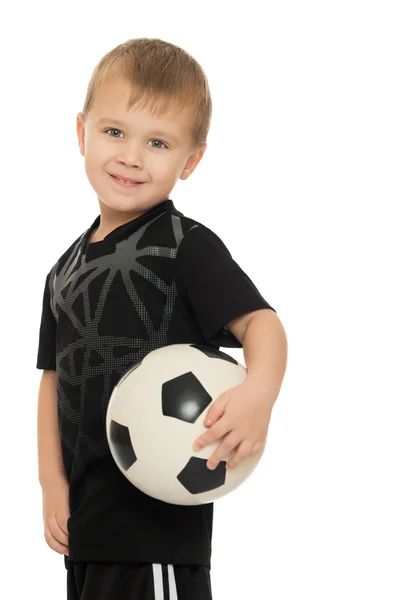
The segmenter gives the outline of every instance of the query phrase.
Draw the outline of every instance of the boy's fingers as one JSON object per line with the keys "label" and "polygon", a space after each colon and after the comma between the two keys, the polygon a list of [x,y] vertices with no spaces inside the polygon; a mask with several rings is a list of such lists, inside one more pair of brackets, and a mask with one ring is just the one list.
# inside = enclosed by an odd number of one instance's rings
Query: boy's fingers
{"label": "boy's fingers", "polygon": [[70,515],[59,515],[55,515],[57,523],[61,530],[67,535],[68,535],[68,520]]}
{"label": "boy's fingers", "polygon": [[62,554],[68,555],[68,546],[65,545],[61,543],[55,538],[51,532],[50,527],[47,525],[45,529],[45,539],[50,548],[59,553]]}
{"label": "boy's fingers", "polygon": [[209,429],[199,437],[197,438],[193,444],[193,449],[197,450],[201,449],[220,439],[229,432],[229,426],[226,420],[222,418],[218,421]]}
{"label": "boy's fingers", "polygon": [[[207,467],[212,470],[216,468],[221,460],[228,460],[228,455],[235,449],[239,446],[240,442],[240,438],[232,431],[231,433],[225,436],[223,440],[213,454],[209,458],[207,463]],[[231,455],[229,459],[231,459]]]}
{"label": "boy's fingers", "polygon": [[63,545],[67,546],[68,544],[68,535],[60,528],[58,524],[55,515],[53,518],[49,520],[48,526],[50,531],[52,535],[57,541]]}

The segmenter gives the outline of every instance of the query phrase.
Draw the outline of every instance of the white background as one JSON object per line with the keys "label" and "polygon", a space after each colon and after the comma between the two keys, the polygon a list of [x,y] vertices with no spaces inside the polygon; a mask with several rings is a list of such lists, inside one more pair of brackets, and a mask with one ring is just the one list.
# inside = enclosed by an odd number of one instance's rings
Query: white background
{"label": "white background", "polygon": [[[97,199],[85,175],[75,130],[76,115],[82,108],[89,78],[100,57],[120,43],[134,37],[159,37],[186,48],[200,63],[208,75],[214,106],[208,151],[191,179],[178,182],[171,195],[177,209],[207,225],[221,237],[237,261],[277,311],[288,335],[289,355],[286,376],[271,419],[266,452],[256,472],[238,491],[216,502],[212,571],[214,600],[264,599],[269,600],[396,600],[400,599],[399,440],[399,223],[396,209],[399,202],[399,19],[397,2],[363,0],[249,2],[170,2],[23,2],[1,7],[1,246],[2,372],[1,483],[1,596],[8,600],[35,597],[54,600],[65,598],[65,572],[62,558],[47,547],[42,531],[41,499],[36,460],[36,408],[40,372],[35,369],[44,279],[54,262],[98,215]],[[242,351],[230,351],[242,361]]]}

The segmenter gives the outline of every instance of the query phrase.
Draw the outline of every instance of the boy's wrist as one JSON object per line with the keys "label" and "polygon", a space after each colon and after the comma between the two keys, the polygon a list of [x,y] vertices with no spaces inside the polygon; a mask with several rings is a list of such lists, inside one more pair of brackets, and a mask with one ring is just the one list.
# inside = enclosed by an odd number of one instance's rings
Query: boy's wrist
{"label": "boy's wrist", "polygon": [[68,484],[68,482],[65,473],[61,471],[55,471],[55,472],[41,476],[39,476],[39,483],[42,489],[46,489],[50,486]]}

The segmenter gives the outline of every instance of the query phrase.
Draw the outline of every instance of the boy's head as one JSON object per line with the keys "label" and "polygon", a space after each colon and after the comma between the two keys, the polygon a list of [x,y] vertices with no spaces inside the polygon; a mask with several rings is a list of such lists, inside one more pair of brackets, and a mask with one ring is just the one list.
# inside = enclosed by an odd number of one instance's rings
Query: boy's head
{"label": "boy's head", "polygon": [[[89,180],[98,197],[102,207],[109,212],[117,211],[138,216],[168,198],[178,178],[185,179],[193,172],[206,150],[206,141],[211,119],[212,105],[207,79],[200,65],[184,50],[160,39],[138,38],[120,45],[103,57],[95,69],[90,80],[83,110],[77,117],[77,131],[81,154],[85,157],[85,169]],[[143,183],[134,187],[123,187],[111,175],[116,175]]]}

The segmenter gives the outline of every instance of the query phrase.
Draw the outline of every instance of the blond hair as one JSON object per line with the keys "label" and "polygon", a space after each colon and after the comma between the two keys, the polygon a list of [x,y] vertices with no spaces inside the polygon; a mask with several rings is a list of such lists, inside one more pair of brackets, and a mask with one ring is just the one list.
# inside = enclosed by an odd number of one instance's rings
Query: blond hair
{"label": "blond hair", "polygon": [[194,111],[194,122],[192,135],[194,147],[206,142],[210,125],[212,110],[212,103],[207,78],[202,68],[191,55],[180,47],[160,39],[150,38],[135,38],[127,41],[119,45],[105,55],[96,66],[89,82],[83,110],[84,121],[94,103],[96,94],[103,84],[115,78],[126,81],[133,87],[127,108],[138,107],[148,111],[153,115],[162,115],[168,108],[172,101],[179,110],[190,105]]}

